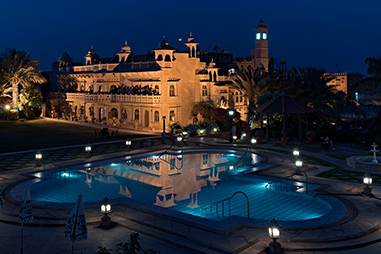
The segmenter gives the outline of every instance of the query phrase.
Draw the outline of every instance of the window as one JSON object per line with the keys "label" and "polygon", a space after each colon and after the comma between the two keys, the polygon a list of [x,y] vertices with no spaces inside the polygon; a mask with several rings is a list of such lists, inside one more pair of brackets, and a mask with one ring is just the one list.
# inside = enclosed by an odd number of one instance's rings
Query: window
{"label": "window", "polygon": [[135,120],[139,120],[139,111],[137,108],[135,111]]}
{"label": "window", "polygon": [[235,94],[235,98],[236,96],[235,100],[236,99],[235,102],[238,102],[238,96],[239,98],[238,93],[237,91]]}
{"label": "window", "polygon": [[202,96],[207,96],[208,95],[207,88],[204,84],[202,87]]}
{"label": "window", "polygon": [[162,55],[161,54],[159,55],[158,56],[156,60],[158,61],[162,61],[163,59]]}
{"label": "window", "polygon": [[175,96],[175,89],[174,85],[171,85],[169,89],[169,96]]}
{"label": "window", "polygon": [[155,84],[154,95],[160,95],[160,92],[159,87],[160,86],[156,85]]}
{"label": "window", "polygon": [[175,112],[174,111],[170,111],[170,121],[175,121]]}
{"label": "window", "polygon": [[116,108],[112,108],[110,112],[110,117],[113,118],[113,117],[118,118],[118,112]]}
{"label": "window", "polygon": [[165,61],[168,62],[172,61],[171,60],[171,59],[170,55],[166,55],[165,57]]}
{"label": "window", "polygon": [[159,122],[159,112],[157,111],[155,111],[154,116],[154,120],[155,122]]}

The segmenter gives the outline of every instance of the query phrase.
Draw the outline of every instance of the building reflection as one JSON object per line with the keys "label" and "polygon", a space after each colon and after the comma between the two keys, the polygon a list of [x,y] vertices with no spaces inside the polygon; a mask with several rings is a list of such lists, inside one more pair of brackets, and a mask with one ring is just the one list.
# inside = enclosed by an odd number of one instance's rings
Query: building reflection
{"label": "building reflection", "polygon": [[235,156],[228,159],[227,155],[219,154],[186,154],[181,157],[174,153],[159,157],[151,157],[140,159],[126,161],[119,163],[106,166],[92,168],[89,172],[88,170],[82,172],[87,173],[86,180],[90,187],[93,180],[110,183],[116,183],[120,185],[119,194],[129,198],[138,199],[142,192],[151,194],[156,200],[153,204],[163,207],[170,207],[175,206],[177,202],[184,200],[190,200],[188,207],[193,208],[198,207],[198,194],[203,187],[210,186],[214,188],[221,179],[220,173],[229,170],[229,165],[233,165],[239,158]]}

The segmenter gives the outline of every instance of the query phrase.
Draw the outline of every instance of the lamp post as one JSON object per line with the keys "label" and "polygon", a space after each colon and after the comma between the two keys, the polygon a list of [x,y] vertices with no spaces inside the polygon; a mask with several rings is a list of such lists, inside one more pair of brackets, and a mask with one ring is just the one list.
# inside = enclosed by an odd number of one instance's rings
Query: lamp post
{"label": "lamp post", "polygon": [[10,106],[8,103],[5,107],[7,111],[7,120],[9,120],[9,114]]}
{"label": "lamp post", "polygon": [[233,120],[234,112],[233,110],[229,110],[228,112],[231,124],[230,139],[231,144],[233,141]]}
{"label": "lamp post", "polygon": [[269,253],[273,254],[277,254],[282,253],[281,246],[281,244],[277,242],[277,239],[280,238],[280,228],[278,223],[274,218],[268,225],[268,234],[273,240],[269,245],[270,249]]}
{"label": "lamp post", "polygon": [[162,117],[163,123],[163,129],[162,136],[165,137],[166,136],[165,127],[165,122],[166,116],[164,116]]}
{"label": "lamp post", "polygon": [[298,149],[296,148],[293,152],[293,156],[297,157],[297,155],[298,157],[300,153]]}
{"label": "lamp post", "polygon": [[88,143],[85,147],[85,151],[87,152],[86,158],[91,158],[91,149],[92,149],[90,145]]}
{"label": "lamp post", "polygon": [[367,172],[366,172],[363,178],[363,183],[365,184],[365,188],[364,186],[362,194],[369,196],[373,196],[374,195],[370,192],[372,192],[372,188],[371,188],[368,186],[372,184],[372,178],[371,178],[369,173]]}
{"label": "lamp post", "polygon": [[41,151],[37,151],[35,155],[35,157],[37,160],[37,162],[35,166],[37,167],[41,166],[40,161],[42,159],[42,155]]}
{"label": "lamp post", "polygon": [[131,149],[130,145],[131,147],[131,142],[130,138],[127,138],[126,142],[125,142],[127,149],[126,147],[127,152],[131,150]]}
{"label": "lamp post", "polygon": [[252,137],[251,140],[251,147],[252,149],[256,149],[256,145],[257,141],[255,137]]}
{"label": "lamp post", "polygon": [[111,208],[111,201],[106,197],[102,200],[101,207],[101,211],[104,215],[101,220],[103,221],[99,227],[105,229],[111,228],[113,226],[111,222],[111,218],[108,215],[108,213],[110,213],[112,209]]}

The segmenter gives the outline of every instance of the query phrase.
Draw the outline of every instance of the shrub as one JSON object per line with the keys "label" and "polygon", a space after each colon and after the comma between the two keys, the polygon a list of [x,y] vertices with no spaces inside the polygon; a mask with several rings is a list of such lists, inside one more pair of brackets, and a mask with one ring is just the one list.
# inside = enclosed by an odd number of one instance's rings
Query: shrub
{"label": "shrub", "polygon": [[199,126],[194,124],[189,124],[191,125],[185,126],[182,130],[182,132],[187,132],[189,136],[194,136],[198,135]]}
{"label": "shrub", "polygon": [[315,138],[316,134],[314,131],[307,131],[306,136],[308,138]]}
{"label": "shrub", "polygon": [[255,132],[255,136],[258,137],[263,137],[264,133],[262,130],[258,130]]}

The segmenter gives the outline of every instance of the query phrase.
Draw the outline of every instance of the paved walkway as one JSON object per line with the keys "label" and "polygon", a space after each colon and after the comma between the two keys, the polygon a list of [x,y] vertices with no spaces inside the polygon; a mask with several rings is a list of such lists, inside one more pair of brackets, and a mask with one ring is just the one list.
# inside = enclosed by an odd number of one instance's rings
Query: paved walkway
{"label": "paved walkway", "polygon": [[[220,230],[152,211],[125,204],[115,204],[113,208],[112,219],[118,226],[108,230],[103,230],[97,227],[100,222],[101,216],[99,206],[91,207],[86,207],[86,216],[89,232],[87,240],[74,243],[76,253],[90,253],[97,250],[97,246],[104,246],[115,250],[118,243],[128,241],[130,232],[139,232],[142,239],[142,245],[144,249],[153,248],[165,253],[263,253],[270,241],[266,227],[245,224],[225,230]],[[282,237],[279,241],[288,253],[376,253],[377,248],[381,246],[381,226],[379,218],[380,210],[379,199],[353,195],[339,196],[349,209],[347,215],[337,223],[321,226],[302,228],[282,228]],[[35,222],[24,229],[24,253],[69,253],[71,249],[70,240],[63,238],[63,229],[71,209],[34,206]],[[16,253],[20,251],[20,227],[17,222],[17,217],[19,210],[19,202],[11,198],[9,194],[12,184],[29,179],[29,174],[39,172],[42,168],[25,167],[0,174],[0,187],[4,189],[5,203],[6,208],[0,211],[0,254],[11,253]],[[283,177],[291,173],[294,168],[292,157],[284,152],[291,152],[292,146],[287,147],[281,146],[276,140],[258,146],[257,152],[276,167],[265,168],[251,173],[275,177]],[[361,184],[314,177],[318,173],[328,170],[328,167],[308,167],[308,175],[311,182],[322,186],[320,191],[327,193],[357,194],[362,188]],[[133,141],[134,147],[128,154],[132,154],[166,148],[171,144],[169,140],[163,142],[158,136],[156,141],[148,140]],[[123,148],[98,155],[89,159],[79,156],[73,160],[67,160],[63,165],[75,164],[124,155],[128,153]],[[189,147],[209,146],[232,147],[228,143],[221,140],[208,138],[190,138],[185,141]],[[343,161],[330,156],[325,152],[315,153],[304,151],[301,146],[302,154],[313,156],[344,168],[351,170]],[[364,154],[368,152],[344,145],[337,145],[337,149],[331,152],[342,155]],[[76,147],[64,147],[65,153],[54,152],[57,161],[61,161],[67,154],[75,151]],[[373,186],[373,192],[376,197],[381,197],[381,187]],[[23,158],[27,154],[19,153],[16,157]],[[113,144],[99,144],[109,148]],[[2,162],[5,156],[0,156]]]}

